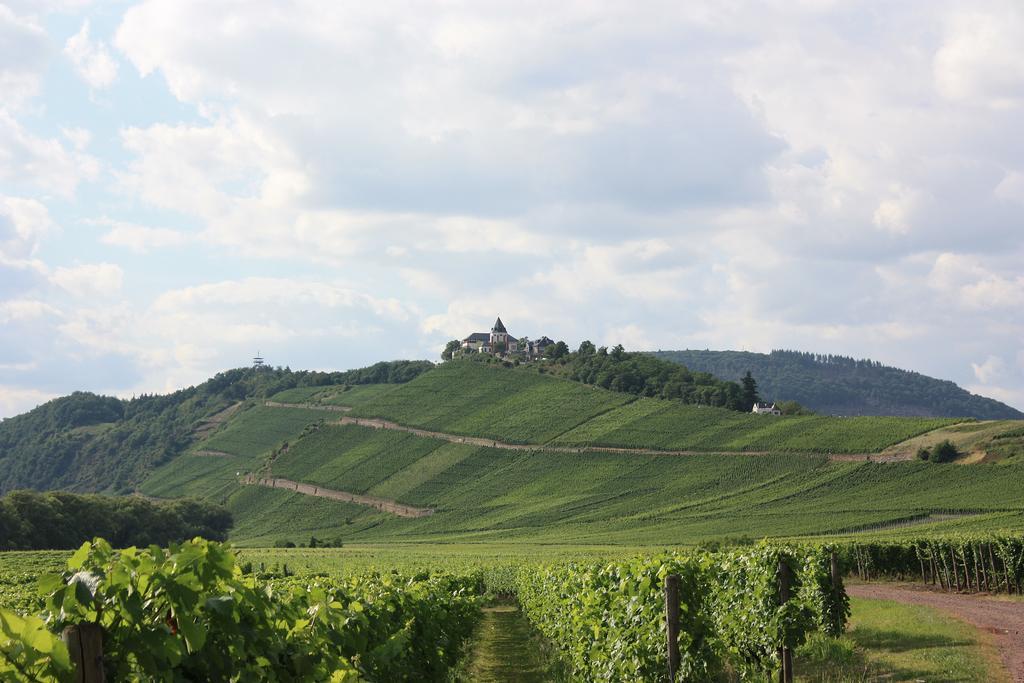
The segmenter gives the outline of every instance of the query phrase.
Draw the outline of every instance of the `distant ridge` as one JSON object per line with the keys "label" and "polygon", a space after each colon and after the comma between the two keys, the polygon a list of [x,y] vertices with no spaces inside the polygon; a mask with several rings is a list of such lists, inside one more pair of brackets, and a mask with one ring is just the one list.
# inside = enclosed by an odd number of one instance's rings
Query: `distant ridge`
{"label": "distant ridge", "polygon": [[889,366],[871,360],[775,349],[769,354],[738,351],[683,350],[653,352],[653,356],[683,364],[692,370],[710,373],[724,380],[737,380],[749,369],[757,381],[761,396],[771,400],[793,400],[819,413],[839,415],[884,415],[938,417],[972,417],[978,419],[1023,419],[1024,413],[996,400],[970,393],[952,382]]}

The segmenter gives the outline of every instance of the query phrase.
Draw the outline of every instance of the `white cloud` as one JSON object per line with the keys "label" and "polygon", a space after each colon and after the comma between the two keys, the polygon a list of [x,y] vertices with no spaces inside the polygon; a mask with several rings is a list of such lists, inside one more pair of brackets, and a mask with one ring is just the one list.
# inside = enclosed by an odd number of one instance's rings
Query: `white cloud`
{"label": "white cloud", "polygon": [[385,299],[362,293],[350,288],[322,282],[300,281],[277,278],[248,278],[240,281],[228,281],[206,284],[169,291],[161,295],[153,304],[154,311],[161,312],[188,310],[196,311],[203,310],[219,311],[222,305],[231,307],[246,306],[315,306],[323,309],[350,308],[363,308],[374,315],[401,321],[410,318],[410,310],[397,299]]}
{"label": "white cloud", "polygon": [[121,289],[123,281],[123,269],[116,264],[106,263],[97,264],[85,264],[72,267],[58,267],[53,273],[51,277],[52,282],[74,296],[80,298],[109,297],[118,293]]}
{"label": "white cloud", "polygon": [[[1024,333],[1020,207],[1024,200],[1024,143],[1019,135],[1024,33],[1019,1],[886,3],[865,14],[837,2],[654,4],[639,12],[629,3],[491,4],[458,0],[438,5],[147,0],[126,7],[111,50],[102,43],[110,13],[85,11],[71,21],[81,30],[64,45],[66,57],[95,91],[119,83],[117,97],[102,103],[103,120],[119,122],[121,149],[114,149],[89,97],[41,81],[55,44],[45,12],[64,8],[20,1],[0,12],[0,185],[18,200],[0,203],[0,301],[14,302],[23,316],[0,331],[0,356],[19,366],[52,357],[53,374],[147,391],[196,380],[261,350],[294,366],[331,366],[410,353],[435,358],[443,341],[490,325],[499,312],[515,334],[621,340],[628,346],[790,347],[876,358],[967,383],[990,356],[1006,359],[1005,388],[1024,381],[1014,364]],[[103,306],[66,294],[98,279],[79,271],[80,263],[113,265],[115,247],[133,251],[132,277],[158,259],[169,259],[175,287],[152,279],[118,289],[113,269],[100,287],[118,303]],[[144,77],[123,79],[117,58]]]}
{"label": "white cloud", "polygon": [[44,301],[25,299],[14,299],[0,302],[0,321],[5,324],[39,318],[46,315],[60,316],[59,310]]}
{"label": "white cloud", "polygon": [[157,228],[134,224],[126,222],[103,219],[94,223],[109,225],[111,229],[99,238],[102,243],[126,248],[134,252],[142,254],[155,250],[182,246],[190,242],[190,236],[182,232],[166,228]]}
{"label": "white cloud", "polygon": [[12,9],[4,4],[0,4],[0,92],[4,96],[0,100],[0,108],[17,109],[38,92],[40,79],[47,60],[49,49],[44,29],[33,19],[16,15]]}
{"label": "white cloud", "polygon": [[92,156],[79,152],[68,151],[57,138],[43,138],[32,134],[0,106],[0,180],[15,186],[22,186],[67,198],[72,198],[77,187],[81,182],[94,179],[98,176],[100,168],[98,161]]}
{"label": "white cloud", "polygon": [[58,396],[59,394],[28,388],[6,385],[0,385],[0,416],[9,416],[19,414],[27,411]]}
{"label": "white cloud", "polygon": [[64,48],[64,53],[73,64],[77,73],[91,88],[99,90],[110,87],[116,81],[118,70],[118,64],[102,41],[94,41],[90,39],[90,22],[86,19],[77,33],[66,41]]}
{"label": "white cloud", "polygon": [[897,234],[904,235],[910,232],[912,228],[912,222],[914,213],[921,200],[920,194],[908,188],[898,186],[893,189],[893,195],[883,200],[875,211],[873,221],[878,228]]}
{"label": "white cloud", "polygon": [[42,239],[57,230],[46,206],[37,200],[0,195],[0,258],[14,259],[31,257],[35,254]]}
{"label": "white cloud", "polygon": [[609,347],[619,344],[630,350],[653,350],[655,346],[641,326],[634,324],[628,324],[624,326],[611,328],[604,333],[604,344]]}
{"label": "white cloud", "polygon": [[979,364],[975,363],[971,363],[974,374],[978,381],[983,384],[990,384],[1003,378],[1006,368],[1005,362],[999,356],[990,355],[983,363]]}
{"label": "white cloud", "polygon": [[988,268],[978,257],[946,253],[941,253],[936,258],[927,280],[930,287],[947,295],[964,308],[978,310],[1024,310],[1024,275],[1004,274]]}
{"label": "white cloud", "polygon": [[983,106],[1006,107],[1024,105],[1024,8],[1017,2],[997,2],[952,13],[946,20],[946,36],[942,46],[935,55],[935,81],[940,94],[952,100],[967,100]]}
{"label": "white cloud", "polygon": [[62,127],[61,132],[72,144],[77,151],[84,151],[88,146],[92,140],[92,133],[87,129],[79,127]]}
{"label": "white cloud", "polygon": [[1024,173],[1017,171],[1009,171],[995,188],[994,193],[998,198],[1024,205]]}

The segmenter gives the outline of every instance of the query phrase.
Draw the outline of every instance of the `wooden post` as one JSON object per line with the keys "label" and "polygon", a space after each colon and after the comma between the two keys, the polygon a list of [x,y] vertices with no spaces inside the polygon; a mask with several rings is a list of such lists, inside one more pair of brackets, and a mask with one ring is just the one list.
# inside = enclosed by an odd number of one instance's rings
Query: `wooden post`
{"label": "wooden post", "polygon": [[[780,603],[783,605],[789,601],[790,597],[791,578],[789,565],[784,558],[779,561],[778,570],[779,593]],[[779,674],[779,683],[793,683],[793,674],[792,651],[784,645],[779,650],[780,667]]]}
{"label": "wooden post", "polygon": [[998,592],[1000,583],[1000,579],[997,568],[994,555],[991,544],[987,544],[987,547],[989,558],[992,575],[994,576],[995,582],[996,591]]}
{"label": "wooden post", "polygon": [[664,585],[666,617],[667,651],[669,678],[669,683],[675,683],[676,677],[680,663],[680,654],[678,641],[679,631],[680,603],[680,579],[678,575],[673,574],[666,576]]}
{"label": "wooden post", "polygon": [[832,550],[830,560],[830,569],[833,591],[836,591],[842,583],[842,578],[837,550]]}
{"label": "wooden post", "polygon": [[983,588],[985,592],[989,592],[989,583],[980,549],[977,545],[972,543],[972,553],[975,566],[976,579],[977,579],[979,587],[979,592]]}
{"label": "wooden post", "polygon": [[62,639],[68,649],[71,661],[74,667],[74,683],[103,683],[105,679],[102,658],[102,628],[97,624],[84,623],[66,627],[62,633]]}

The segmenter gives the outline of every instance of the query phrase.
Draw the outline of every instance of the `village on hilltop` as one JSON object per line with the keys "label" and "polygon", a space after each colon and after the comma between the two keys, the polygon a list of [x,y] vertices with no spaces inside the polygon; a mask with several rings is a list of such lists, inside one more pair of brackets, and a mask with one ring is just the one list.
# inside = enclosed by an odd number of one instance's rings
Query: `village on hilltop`
{"label": "village on hilltop", "polygon": [[499,315],[490,332],[473,332],[461,341],[460,348],[463,353],[470,353],[474,352],[490,354],[502,357],[511,357],[531,360],[543,356],[547,348],[557,342],[545,336],[535,340],[531,340],[527,337],[516,338],[508,332]]}
{"label": "village on hilltop", "polygon": [[[510,334],[499,316],[489,332],[473,332],[461,340],[451,340],[442,354],[443,359],[448,360],[458,354],[489,354],[500,358],[518,362],[528,362],[543,358],[556,358],[569,351],[563,342],[556,342],[545,335],[534,341],[526,337],[517,338]],[[751,411],[753,414],[782,416],[782,409],[775,403],[770,403],[754,400]],[[557,353],[560,346],[562,354]]]}

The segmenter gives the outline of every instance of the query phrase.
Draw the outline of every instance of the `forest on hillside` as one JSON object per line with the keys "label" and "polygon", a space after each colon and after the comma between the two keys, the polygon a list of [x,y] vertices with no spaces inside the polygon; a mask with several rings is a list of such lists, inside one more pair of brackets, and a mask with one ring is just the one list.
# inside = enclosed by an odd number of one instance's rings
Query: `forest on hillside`
{"label": "forest on hillside", "polygon": [[121,497],[53,492],[14,491],[0,498],[0,550],[72,549],[97,536],[102,536],[119,548],[131,546],[165,545],[199,536],[214,540],[225,540],[233,522],[232,515],[226,508],[209,502],[184,499],[169,501],[154,501],[135,496]]}
{"label": "forest on hillside", "polygon": [[1023,419],[1024,413],[993,399],[969,393],[952,382],[885,365],[872,360],[785,350],[774,350],[769,354],[735,351],[684,350],[654,352],[653,357],[678,363],[692,370],[706,372],[722,379],[738,380],[749,370],[757,380],[759,392],[766,400],[795,401],[818,413],[840,415],[884,415],[938,417],[970,417],[978,419]]}
{"label": "forest on hillside", "polygon": [[315,386],[402,383],[433,367],[429,361],[394,361],[343,372],[293,371],[287,368],[241,368],[219,373],[204,383],[164,395],[143,395],[127,400],[80,391],[48,402],[30,412],[0,421],[0,494],[15,489],[61,489],[80,492],[130,493],[150,471],[179,455],[196,439],[197,430],[217,428],[217,414],[240,402],[267,397],[284,390],[302,386]]}

